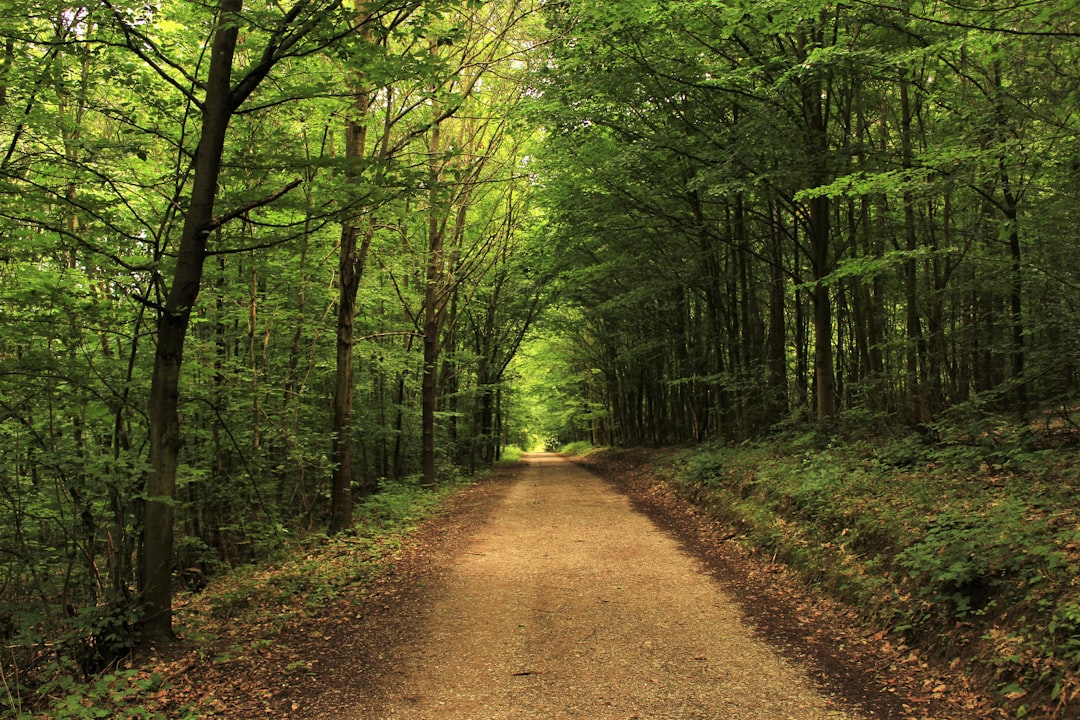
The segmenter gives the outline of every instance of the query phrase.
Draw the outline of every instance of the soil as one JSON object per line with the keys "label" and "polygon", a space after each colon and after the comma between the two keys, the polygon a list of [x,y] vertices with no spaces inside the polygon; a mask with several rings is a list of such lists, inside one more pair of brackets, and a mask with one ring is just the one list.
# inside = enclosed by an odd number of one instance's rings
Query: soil
{"label": "soil", "polygon": [[878,631],[860,625],[853,615],[799,587],[779,568],[750,558],[724,539],[722,532],[654,479],[638,472],[634,457],[590,471],[556,455],[529,455],[521,466],[495,473],[451,500],[445,511],[423,526],[374,586],[342,599],[326,617],[284,630],[278,642],[288,653],[267,653],[227,677],[207,666],[191,670],[187,679],[213,691],[218,717],[358,720],[605,719],[851,720],[929,718],[956,720],[990,716],[987,701],[964,688],[964,679],[926,661]]}

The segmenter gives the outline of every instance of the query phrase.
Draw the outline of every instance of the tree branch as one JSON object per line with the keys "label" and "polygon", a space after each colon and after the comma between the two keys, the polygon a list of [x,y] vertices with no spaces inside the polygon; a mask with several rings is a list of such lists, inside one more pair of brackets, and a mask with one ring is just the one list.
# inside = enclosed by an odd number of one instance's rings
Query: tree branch
{"label": "tree branch", "polygon": [[343,0],[333,0],[324,7],[314,9],[307,20],[289,32],[292,26],[311,5],[310,0],[298,0],[284,15],[278,25],[278,29],[269,38],[259,61],[235,84],[230,93],[229,101],[231,112],[236,112],[280,60],[287,55],[292,48],[316,29],[323,18],[338,8]]}
{"label": "tree branch", "polygon": [[[102,3],[110,12],[114,20],[124,36],[126,43],[120,47],[125,47],[141,59],[161,78],[176,89],[185,97],[201,108],[201,104],[194,94],[193,89],[204,87],[202,83],[194,76],[185,71],[183,67],[169,59],[149,37],[132,26],[114,6],[109,0]],[[149,48],[170,68],[182,76],[190,87],[185,87],[171,74],[146,52],[145,48]]]}
{"label": "tree branch", "polygon": [[249,212],[254,209],[273,203],[292,190],[302,184],[303,178],[298,178],[283,188],[269,195],[242,205],[224,214],[214,218],[207,227],[205,231],[210,232],[230,221]]}

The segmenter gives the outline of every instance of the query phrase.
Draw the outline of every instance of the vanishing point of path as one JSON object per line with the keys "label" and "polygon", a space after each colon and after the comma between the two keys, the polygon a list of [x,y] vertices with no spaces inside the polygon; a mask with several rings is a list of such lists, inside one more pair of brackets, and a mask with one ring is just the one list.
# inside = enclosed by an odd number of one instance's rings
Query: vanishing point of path
{"label": "vanishing point of path", "polygon": [[527,456],[528,463],[491,512],[486,522],[467,534],[451,561],[429,582],[411,632],[380,656],[379,683],[347,717],[357,720],[559,720],[676,720],[807,720],[869,717],[822,694],[802,670],[757,638],[731,599],[701,565],[603,480],[555,455]]}

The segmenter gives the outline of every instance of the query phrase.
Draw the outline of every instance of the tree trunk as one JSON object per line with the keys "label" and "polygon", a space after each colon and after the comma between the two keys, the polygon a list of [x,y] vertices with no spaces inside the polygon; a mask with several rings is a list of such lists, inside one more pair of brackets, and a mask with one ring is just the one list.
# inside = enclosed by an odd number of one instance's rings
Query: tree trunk
{"label": "tree trunk", "polygon": [[243,0],[222,0],[219,4],[219,24],[213,40],[203,108],[203,124],[194,162],[193,185],[180,241],[174,277],[158,320],[156,349],[148,410],[150,445],[150,464],[144,513],[143,545],[140,572],[140,592],[145,611],[141,626],[144,639],[150,641],[172,638],[171,580],[174,538],[174,504],[181,437],[178,413],[179,381],[185,339],[191,313],[199,292],[206,253],[207,240],[211,227],[225,138],[231,114],[230,91],[232,67],[240,23],[238,17]]}
{"label": "tree trunk", "polygon": [[[1010,173],[1004,148],[998,158],[998,171],[1003,201],[1000,208],[1005,218],[1010,260],[1009,306],[1011,345],[1011,374],[1016,383],[1016,409],[1021,420],[1026,420],[1028,407],[1027,386],[1025,378],[1025,344],[1023,318],[1022,252],[1019,228],[1019,208],[1020,198]],[[1010,127],[1007,112],[1003,105],[1003,83],[1000,62],[995,62],[993,73],[995,113],[998,132],[1003,142],[1007,139]]]}
{"label": "tree trunk", "polygon": [[[357,218],[350,218],[342,224],[338,272],[339,294],[337,312],[337,343],[332,435],[332,449],[334,469],[331,487],[331,506],[329,530],[332,534],[351,528],[353,511],[352,492],[352,437],[354,386],[354,332],[357,293],[372,235],[370,224],[362,232]],[[367,116],[370,108],[371,92],[360,79],[355,90],[353,111],[355,115],[346,122],[346,174],[349,181],[354,184],[360,181],[359,163],[365,156],[367,142]],[[367,17],[360,17],[360,26],[366,28]],[[365,28],[365,40],[369,39]]]}
{"label": "tree trunk", "polygon": [[446,407],[449,417],[447,432],[447,437],[450,457],[456,464],[463,459],[458,437],[459,431],[458,423],[459,403],[458,393],[460,385],[456,355],[457,341],[455,326],[458,312],[458,295],[455,289],[451,295],[449,314],[446,320],[442,355],[443,359],[441,377],[447,400]]}
{"label": "tree trunk", "polygon": [[833,365],[832,331],[832,314],[830,293],[826,285],[819,281],[815,285],[812,292],[814,339],[814,372],[816,391],[816,401],[817,419],[822,422],[836,413],[835,392],[835,377]]}
{"label": "tree trunk", "polygon": [[360,278],[357,242],[358,228],[347,223],[342,229],[339,262],[339,295],[338,299],[335,388],[333,405],[332,450],[334,468],[331,489],[330,533],[339,533],[352,525],[352,446],[351,442],[354,388],[354,336],[355,304]]}
{"label": "tree trunk", "polygon": [[[922,329],[918,303],[917,261],[914,256],[918,246],[914,195],[908,188],[903,192],[905,249],[908,254],[904,267],[907,341],[905,357],[906,382],[908,391],[910,419],[919,425],[930,421],[930,405],[926,397],[927,388],[924,376],[926,344]],[[901,118],[900,129],[902,167],[906,170],[913,168],[912,124],[914,116],[906,70],[902,70],[900,80]]]}
{"label": "tree trunk", "polygon": [[423,484],[431,486],[436,482],[435,448],[435,416],[437,408],[438,375],[437,368],[440,339],[439,308],[442,278],[444,227],[439,209],[439,155],[441,147],[441,125],[436,121],[431,130],[429,153],[430,157],[429,226],[424,301],[422,395],[421,461]]}
{"label": "tree trunk", "polygon": [[[823,281],[831,269],[830,246],[830,202],[827,196],[821,195],[810,199],[807,225],[811,267],[814,285],[812,290],[814,339],[814,374],[816,390],[816,414],[819,421],[829,418],[836,413],[831,297],[828,288]],[[806,150],[810,164],[809,184],[812,189],[828,183],[829,173],[827,153],[828,141],[824,101],[824,90],[821,80],[812,75],[803,79],[801,86],[801,98],[806,137]],[[800,54],[805,56],[809,49],[809,39],[806,32],[800,32],[798,39]]]}
{"label": "tree trunk", "polygon": [[426,300],[424,329],[423,352],[422,399],[421,459],[423,483],[429,486],[434,485],[436,481],[435,442],[435,417],[437,406],[437,363],[439,352],[438,324],[436,318],[437,314],[433,304],[435,299],[429,296]]}
{"label": "tree trunk", "polygon": [[1008,171],[1003,160],[1000,169],[1005,202],[1004,213],[1008,224],[1007,229],[1010,257],[1010,282],[1009,301],[1011,329],[1012,376],[1017,381],[1016,390],[1016,406],[1020,420],[1026,420],[1028,407],[1027,384],[1024,377],[1025,369],[1025,343],[1023,322],[1022,277],[1022,259],[1018,218],[1018,202],[1011,185]]}
{"label": "tree trunk", "polygon": [[781,218],[779,211],[773,207],[771,215],[774,220],[771,224],[769,306],[769,327],[766,342],[767,349],[766,372],[767,376],[766,397],[766,419],[771,424],[779,422],[788,410],[787,375],[788,360],[787,356],[786,299],[786,284],[783,269],[783,253],[780,224]]}

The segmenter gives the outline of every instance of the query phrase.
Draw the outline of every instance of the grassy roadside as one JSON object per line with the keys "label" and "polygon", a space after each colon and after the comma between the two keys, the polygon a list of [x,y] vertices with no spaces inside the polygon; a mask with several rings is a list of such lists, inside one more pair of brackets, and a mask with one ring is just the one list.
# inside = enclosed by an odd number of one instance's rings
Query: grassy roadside
{"label": "grassy roadside", "polygon": [[[256,676],[266,664],[281,669],[285,677],[301,678],[310,671],[309,660],[285,638],[297,628],[324,625],[328,612],[340,613],[342,599],[354,604],[366,599],[366,587],[391,564],[410,534],[450,498],[471,484],[472,480],[456,478],[432,489],[415,482],[392,483],[357,504],[355,528],[332,538],[318,533],[285,543],[270,561],[238,568],[212,580],[203,591],[179,594],[175,601],[177,641],[85,682],[72,668],[54,667],[50,678],[22,697],[10,696],[10,714],[0,711],[0,716],[26,720],[79,720],[103,718],[190,720],[218,715],[227,707],[216,695],[214,685],[226,683],[242,688],[248,679],[253,694],[266,693]],[[360,605],[349,611],[362,613]]]}
{"label": "grassy roadside", "polygon": [[727,526],[736,541],[768,561],[785,563],[804,581],[859,609],[870,621],[974,676],[999,697],[1011,716],[1062,718],[1080,714],[1080,606],[1080,472],[1074,452],[1027,439],[1012,444],[1001,436],[991,443],[929,443],[918,437],[848,441],[822,445],[819,437],[793,436],[734,447],[703,446],[662,455],[652,470],[675,490]]}

